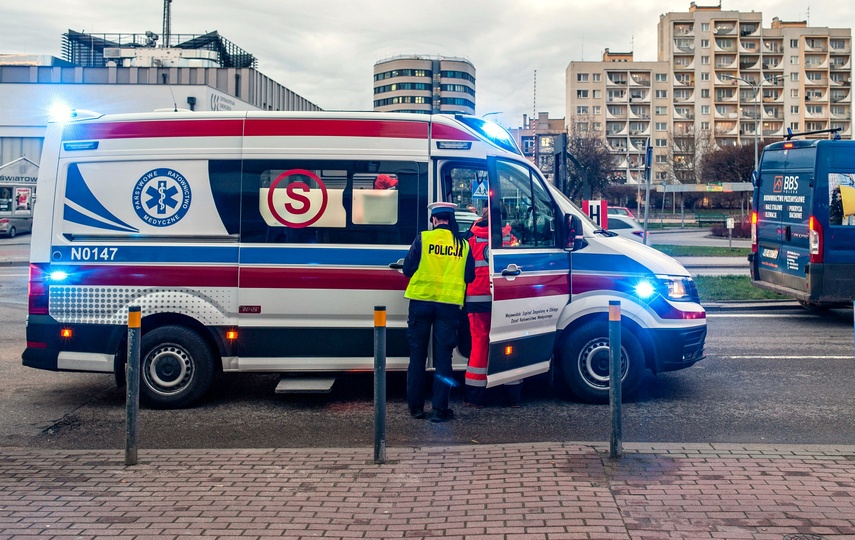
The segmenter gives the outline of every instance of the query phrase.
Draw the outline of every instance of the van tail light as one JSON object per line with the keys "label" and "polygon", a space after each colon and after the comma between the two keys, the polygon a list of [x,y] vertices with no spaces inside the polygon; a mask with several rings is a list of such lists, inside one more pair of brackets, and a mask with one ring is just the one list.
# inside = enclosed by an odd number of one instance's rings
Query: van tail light
{"label": "van tail light", "polygon": [[31,264],[29,268],[28,300],[29,310],[29,314],[38,315],[48,314],[48,309],[49,305],[48,298],[48,291],[49,287],[47,281],[48,276],[45,267],[39,264]]}
{"label": "van tail light", "polygon": [[758,236],[757,231],[758,223],[758,214],[755,210],[751,213],[750,220],[751,246],[752,253],[758,253]]}
{"label": "van tail light", "polygon": [[810,263],[823,263],[823,230],[818,220],[812,215],[809,220],[809,243]]}
{"label": "van tail light", "polygon": [[7,224],[9,223],[9,219],[5,218],[0,218],[0,224]]}

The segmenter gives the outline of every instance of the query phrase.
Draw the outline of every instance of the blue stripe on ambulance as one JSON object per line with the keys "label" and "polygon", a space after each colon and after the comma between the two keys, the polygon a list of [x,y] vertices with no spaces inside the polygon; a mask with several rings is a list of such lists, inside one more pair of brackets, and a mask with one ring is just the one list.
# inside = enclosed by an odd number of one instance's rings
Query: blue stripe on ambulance
{"label": "blue stripe on ambulance", "polygon": [[76,164],[71,164],[68,169],[66,188],[66,199],[84,209],[103,220],[99,221],[78,212],[66,204],[64,219],[73,222],[88,226],[110,230],[123,230],[131,232],[138,232],[138,229],[124,222],[105,208],[92,192],[86,183]]}

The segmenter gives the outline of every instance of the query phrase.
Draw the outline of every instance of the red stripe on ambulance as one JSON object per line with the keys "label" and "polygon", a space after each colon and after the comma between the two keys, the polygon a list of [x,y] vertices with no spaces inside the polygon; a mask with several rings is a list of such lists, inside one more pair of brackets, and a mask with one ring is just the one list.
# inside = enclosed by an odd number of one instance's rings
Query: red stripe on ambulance
{"label": "red stripe on ambulance", "polygon": [[428,139],[427,122],[357,120],[283,119],[265,119],[261,120],[247,119],[245,135],[249,137],[260,136],[308,136],[331,137],[354,137],[420,139]]}
{"label": "red stripe on ambulance", "polygon": [[502,278],[494,279],[493,285],[494,291],[494,299],[498,301],[505,300],[524,299],[542,296],[569,295],[569,289],[568,278],[566,274],[561,274],[542,276],[517,276],[512,283]]}
{"label": "red stripe on ambulance", "polygon": [[[200,119],[196,120],[156,120],[144,122],[112,122],[70,125],[63,132],[63,141],[86,140],[180,137],[298,136],[427,139],[429,135],[427,122],[360,120],[337,119],[333,120],[311,119],[240,119],[214,120]],[[451,126],[433,123],[430,127],[430,138],[446,140],[478,141],[476,136]]]}
{"label": "red stripe on ambulance", "polygon": [[201,120],[164,120],[140,122],[111,122],[69,125],[63,130],[63,141],[86,140],[149,138],[178,137],[241,137],[243,129],[243,119],[225,120]]}

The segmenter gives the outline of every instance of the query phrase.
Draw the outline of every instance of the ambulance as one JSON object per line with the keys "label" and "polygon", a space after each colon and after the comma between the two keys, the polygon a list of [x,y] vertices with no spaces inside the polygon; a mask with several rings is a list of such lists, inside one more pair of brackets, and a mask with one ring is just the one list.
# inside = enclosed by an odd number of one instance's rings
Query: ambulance
{"label": "ambulance", "polygon": [[[608,400],[608,301],[622,302],[622,382],[628,395],[638,388],[647,369],[659,372],[685,368],[703,358],[706,318],[687,270],[668,256],[597,227],[526,160],[508,133],[497,125],[472,116],[371,113],[176,112],[105,116],[78,111],[75,119],[49,124],[38,179],[40,202],[35,209],[29,281],[29,309],[23,365],[53,371],[114,373],[118,383],[124,383],[129,306],[141,307],[141,399],[151,408],[189,407],[205,396],[215,378],[233,373],[281,373],[278,392],[330,390],[336,374],[374,369],[374,307],[384,306],[387,314],[387,369],[403,371],[408,365],[406,284],[400,265],[414,237],[428,227],[427,204],[439,200],[491,208],[492,247],[489,260],[494,295],[488,375],[489,386],[554,370],[579,399],[596,402]],[[516,244],[502,247],[502,226],[511,225]],[[455,354],[456,370],[466,369],[465,346]]]}

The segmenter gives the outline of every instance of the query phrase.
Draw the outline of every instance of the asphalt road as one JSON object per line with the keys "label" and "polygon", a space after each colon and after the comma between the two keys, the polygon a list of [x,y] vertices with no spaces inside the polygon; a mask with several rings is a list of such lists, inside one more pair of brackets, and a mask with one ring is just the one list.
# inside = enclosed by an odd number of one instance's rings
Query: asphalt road
{"label": "asphalt road", "polygon": [[[853,380],[852,310],[815,315],[787,302],[708,309],[707,358],[690,369],[656,375],[648,374],[638,397],[624,405],[624,440],[644,442],[738,442],[855,444],[851,421],[855,407],[851,391]],[[204,403],[194,409],[171,411],[142,410],[140,421],[140,443],[143,448],[311,447],[369,445],[373,443],[373,383],[371,374],[342,375],[329,395],[275,395],[276,375],[244,375],[228,375]],[[43,372],[21,366],[26,314],[26,266],[0,266],[0,400],[5,414],[0,415],[0,446],[36,448],[123,448],[125,428],[124,392],[115,387],[112,375]],[[525,408],[513,409],[498,406],[481,409],[463,408],[459,388],[451,396],[458,418],[446,424],[413,421],[406,413],[403,374],[390,374],[388,382],[388,445],[459,444],[539,441],[608,441],[609,407],[577,403],[552,386],[547,375],[531,379],[525,383]]]}
{"label": "asphalt road", "polygon": [[[708,357],[690,369],[656,375],[648,374],[638,397],[623,405],[623,440],[642,442],[752,442],[818,444],[855,444],[851,421],[855,408],[853,361],[852,311],[833,311],[818,317],[788,302],[709,310]],[[239,448],[364,446],[373,444],[373,379],[371,373],[340,376],[329,395],[276,395],[277,375],[229,375],[200,406],[186,410],[142,410],[140,417],[140,447],[145,448]],[[125,439],[125,394],[114,386],[112,375],[43,372],[21,366],[19,356],[23,346],[25,306],[0,301],[0,376],[5,381],[0,391],[4,412],[0,417],[0,446],[43,448],[123,448]],[[406,412],[403,373],[388,376],[387,444],[404,446],[542,441],[607,441],[609,437],[609,407],[575,402],[550,385],[547,375],[528,380],[524,387],[525,407],[516,410],[500,406],[477,409],[462,407],[460,388],[451,395],[457,416],[452,423],[438,424],[410,419]]]}

